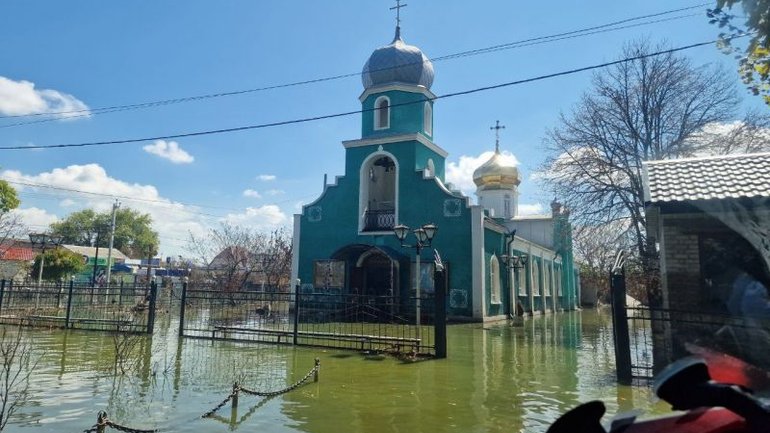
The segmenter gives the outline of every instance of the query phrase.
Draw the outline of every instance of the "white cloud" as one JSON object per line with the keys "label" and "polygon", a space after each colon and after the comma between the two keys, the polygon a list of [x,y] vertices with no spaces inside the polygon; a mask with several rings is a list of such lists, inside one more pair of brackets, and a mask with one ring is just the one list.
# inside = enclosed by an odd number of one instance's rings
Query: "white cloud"
{"label": "white cloud", "polygon": [[282,194],[286,193],[282,190],[278,189],[271,189],[264,192],[268,195],[269,195],[273,196]]}
{"label": "white cloud", "polygon": [[257,176],[257,179],[261,181],[272,181],[276,180],[276,176],[275,175],[267,174],[261,174]]}
{"label": "white cloud", "polygon": [[543,214],[544,209],[542,204],[538,203],[532,204],[519,204],[518,207],[517,214],[520,216],[532,215],[536,215]]}
{"label": "white cloud", "polygon": [[247,197],[256,198],[258,199],[262,197],[260,193],[258,191],[251,189],[247,189],[242,192],[243,196]]}
{"label": "white cloud", "polygon": [[[453,184],[455,188],[459,189],[466,195],[472,197],[476,189],[473,179],[473,172],[480,166],[492,157],[494,151],[486,151],[477,156],[460,155],[459,162],[448,162],[446,169],[446,181]],[[514,165],[518,165],[519,163],[515,156],[509,152],[504,151],[501,153],[504,162]]]}
{"label": "white cloud", "polygon": [[72,95],[49,89],[36,89],[34,83],[25,80],[15,81],[0,75],[0,115],[26,115],[33,114],[78,111],[74,113],[54,115],[62,119],[74,117],[86,117],[90,116],[87,105]]}
{"label": "white cloud", "polygon": [[59,206],[62,207],[70,207],[75,205],[76,203],[74,200],[67,198],[61,201],[60,200]]}
{"label": "white cloud", "polygon": [[58,221],[58,217],[53,214],[49,214],[46,210],[35,207],[31,207],[29,208],[19,208],[11,211],[11,214],[19,217],[25,226],[27,226],[30,231],[43,231],[52,223]]}
{"label": "white cloud", "polygon": [[228,214],[222,221],[233,225],[248,225],[254,228],[261,229],[269,229],[276,228],[288,222],[288,218],[277,205],[272,204],[258,207],[250,207],[246,208],[245,212]]}
{"label": "white cloud", "polygon": [[194,157],[181,148],[178,143],[174,141],[156,140],[154,144],[144,146],[143,149],[147,152],[168,160],[175,164],[188,164],[194,162]]}
{"label": "white cloud", "polygon": [[[126,182],[109,176],[99,164],[86,165],[73,165],[34,175],[23,174],[19,171],[9,170],[0,172],[0,178],[11,181],[32,184],[54,185],[61,188],[99,194],[109,193],[121,197],[130,197],[135,200],[121,199],[122,205],[152,215],[154,229],[159,232],[161,243],[161,251],[166,254],[185,254],[189,232],[199,236],[205,234],[209,228],[217,223],[217,218],[199,214],[201,210],[194,206],[184,205],[161,196],[156,186]],[[102,212],[110,210],[114,200],[108,196],[88,194],[79,194],[67,191],[60,191],[15,184],[14,187],[21,191],[43,191],[47,193],[60,193],[63,201],[75,199],[76,204],[68,210],[74,211],[84,208],[89,208]],[[24,223],[28,225],[37,224],[48,224],[56,217],[48,216],[40,210],[27,210],[22,214]]]}

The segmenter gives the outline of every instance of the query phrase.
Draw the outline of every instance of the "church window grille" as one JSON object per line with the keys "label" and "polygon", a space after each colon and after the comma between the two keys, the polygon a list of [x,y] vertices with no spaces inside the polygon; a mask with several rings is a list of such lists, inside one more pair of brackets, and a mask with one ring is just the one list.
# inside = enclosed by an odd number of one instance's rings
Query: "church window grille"
{"label": "church window grille", "polygon": [[499,262],[496,256],[493,255],[490,261],[490,271],[491,293],[491,301],[493,304],[497,304],[501,303],[501,280]]}
{"label": "church window grille", "polygon": [[432,136],[432,120],[433,116],[431,102],[425,102],[423,116],[424,114],[424,131],[427,135]]}
{"label": "church window grille", "polygon": [[386,96],[381,96],[376,99],[374,105],[375,109],[374,116],[374,129],[377,130],[388,129],[390,126],[390,99]]}

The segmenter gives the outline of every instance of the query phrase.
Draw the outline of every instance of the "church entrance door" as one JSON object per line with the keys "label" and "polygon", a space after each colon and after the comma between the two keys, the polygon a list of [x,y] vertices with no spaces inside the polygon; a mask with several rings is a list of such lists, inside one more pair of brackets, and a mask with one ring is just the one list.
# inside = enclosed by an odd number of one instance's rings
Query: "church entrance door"
{"label": "church entrance door", "polygon": [[398,293],[397,287],[398,273],[397,263],[379,250],[368,250],[359,259],[359,264],[363,278],[362,304],[374,309],[371,313],[377,315],[379,320],[386,320],[396,313]]}

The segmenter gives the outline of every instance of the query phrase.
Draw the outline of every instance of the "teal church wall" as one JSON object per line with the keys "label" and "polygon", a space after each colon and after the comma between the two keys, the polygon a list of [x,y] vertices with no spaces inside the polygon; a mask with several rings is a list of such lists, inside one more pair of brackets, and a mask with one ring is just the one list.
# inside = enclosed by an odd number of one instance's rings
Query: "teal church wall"
{"label": "teal church wall", "polygon": [[[414,170],[418,159],[431,153],[443,161],[436,153],[415,150],[425,146],[415,141],[382,144],[382,150],[393,155],[397,162],[398,170],[398,223],[414,228],[432,222],[439,227],[432,246],[438,250],[449,269],[449,315],[471,316],[472,306],[470,209],[464,199],[448,193],[440,187],[435,179],[424,178],[422,170]],[[346,152],[346,172],[335,185],[328,185],[319,199],[304,207],[300,220],[300,239],[298,277],[305,283],[312,283],[314,260],[329,259],[334,252],[347,245],[358,244],[386,246],[403,254],[399,282],[402,297],[407,296],[412,285],[409,276],[415,253],[415,249],[402,249],[397,239],[391,233],[376,235],[358,233],[359,221],[359,188],[361,164],[372,154],[378,152],[379,146],[349,147]],[[445,216],[446,199],[459,206],[451,208],[455,216]],[[420,260],[427,261],[432,260],[432,249],[424,249]],[[413,241],[411,234],[407,241]]]}
{"label": "teal church wall", "polygon": [[[424,102],[429,102],[432,106],[433,102],[428,100],[424,94],[395,90],[378,92],[367,96],[362,105],[362,138],[372,138],[390,135],[418,132],[427,138],[432,139],[433,137],[425,132],[423,126]],[[391,109],[389,129],[374,130],[374,102],[381,96],[387,96],[390,100]],[[435,124],[433,130],[435,131]]]}

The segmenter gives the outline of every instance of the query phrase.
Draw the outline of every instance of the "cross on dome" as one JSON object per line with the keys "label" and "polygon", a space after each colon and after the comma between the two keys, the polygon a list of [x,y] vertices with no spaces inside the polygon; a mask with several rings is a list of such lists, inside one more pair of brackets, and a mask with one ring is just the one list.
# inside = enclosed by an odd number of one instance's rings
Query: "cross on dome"
{"label": "cross on dome", "polygon": [[401,0],[396,0],[397,5],[388,9],[392,10],[396,10],[397,12],[397,17],[396,15],[397,23],[397,27],[400,27],[400,9],[409,5],[405,4],[402,5],[400,4]]}
{"label": "cross on dome", "polygon": [[499,120],[497,120],[495,126],[491,127],[490,126],[490,130],[495,130],[495,135],[496,139],[495,146],[495,153],[499,153],[499,145],[500,131],[501,129],[505,129],[505,126],[500,124]]}

